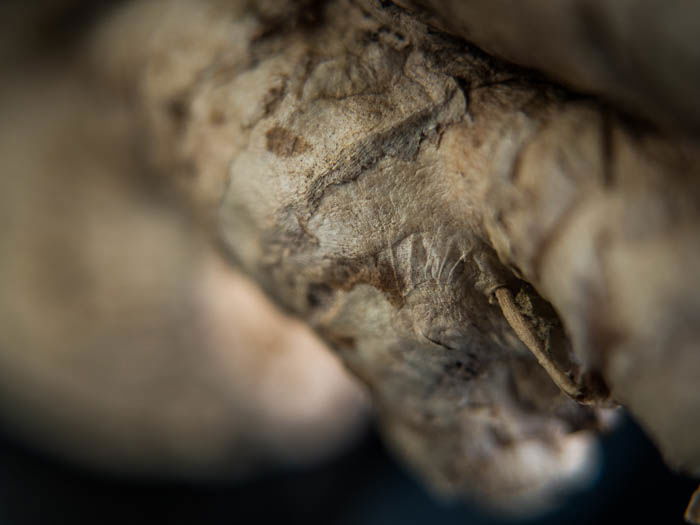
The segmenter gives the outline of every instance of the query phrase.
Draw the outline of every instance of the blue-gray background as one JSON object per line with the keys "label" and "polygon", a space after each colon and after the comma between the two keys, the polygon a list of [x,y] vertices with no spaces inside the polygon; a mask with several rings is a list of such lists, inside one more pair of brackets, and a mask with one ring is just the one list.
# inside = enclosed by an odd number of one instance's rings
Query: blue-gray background
{"label": "blue-gray background", "polygon": [[642,431],[627,418],[616,431],[603,438],[603,466],[597,481],[587,490],[570,497],[559,510],[543,517],[522,521],[505,520],[483,514],[468,504],[447,504],[434,500],[421,486],[386,450],[374,430],[341,457],[309,469],[271,473],[244,484],[225,480],[214,483],[185,483],[168,480],[110,478],[57,461],[14,441],[4,433],[0,439],[0,523],[12,525],[57,524],[237,524],[254,523],[366,525],[403,524],[427,525],[538,524],[554,525],[650,523],[664,525],[681,524],[683,511],[696,483],[668,470]]}

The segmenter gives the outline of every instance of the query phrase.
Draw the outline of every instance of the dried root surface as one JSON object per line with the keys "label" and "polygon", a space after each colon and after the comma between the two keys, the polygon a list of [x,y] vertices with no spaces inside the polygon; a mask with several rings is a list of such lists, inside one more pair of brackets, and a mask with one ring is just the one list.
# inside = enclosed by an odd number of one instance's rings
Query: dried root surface
{"label": "dried root surface", "polygon": [[[698,211],[700,154],[692,140],[673,140],[596,103],[551,85],[535,74],[502,64],[466,43],[431,28],[412,12],[389,2],[337,0],[288,4],[183,0],[169,3],[136,3],[94,35],[94,60],[106,85],[123,85],[143,119],[151,161],[168,184],[179,186],[234,262],[281,304],[315,328],[371,390],[387,436],[404,456],[437,487],[448,492],[477,494],[493,502],[536,501],[585,468],[590,445],[588,430],[599,428],[602,409],[577,403],[556,386],[569,380],[569,394],[594,403],[620,401],[646,426],[672,465],[700,474],[700,398],[694,388],[700,375],[700,355],[697,351],[700,304],[700,244]],[[510,325],[519,324],[550,368],[548,374]],[[137,23],[157,14],[158,27]],[[126,27],[134,32],[126,44],[122,36]]]}

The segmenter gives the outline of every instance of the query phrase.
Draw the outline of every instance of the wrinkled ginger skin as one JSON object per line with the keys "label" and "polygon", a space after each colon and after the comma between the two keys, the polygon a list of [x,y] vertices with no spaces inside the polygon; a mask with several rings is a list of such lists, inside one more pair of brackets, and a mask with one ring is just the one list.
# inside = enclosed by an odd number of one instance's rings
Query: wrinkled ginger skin
{"label": "wrinkled ginger skin", "polygon": [[690,133],[697,138],[700,134],[700,55],[697,44],[697,36],[700,32],[700,4],[694,0],[554,0],[398,0],[397,4],[409,9],[411,13],[435,27],[466,39],[488,52],[522,66],[534,68],[582,93],[595,94],[637,115],[648,119],[674,134]]}
{"label": "wrinkled ginger skin", "polygon": [[579,380],[593,375],[645,425],[672,465],[700,474],[700,400],[693,387],[700,375],[700,355],[697,351],[700,277],[687,269],[699,267],[698,152],[621,119],[613,111],[552,86],[538,76],[497,62],[465,43],[431,29],[409,12],[387,2],[337,0],[300,6],[285,13],[194,0],[177,2],[158,28],[139,55],[137,99],[144,109],[155,163],[181,187],[215,231],[232,260],[283,306],[309,322],[372,391],[387,436],[410,462],[440,490],[481,495],[493,501],[535,501],[585,467],[588,443],[579,431],[598,427],[598,410],[579,405],[560,392],[515,335],[492,297],[498,287],[512,288],[558,364]]}

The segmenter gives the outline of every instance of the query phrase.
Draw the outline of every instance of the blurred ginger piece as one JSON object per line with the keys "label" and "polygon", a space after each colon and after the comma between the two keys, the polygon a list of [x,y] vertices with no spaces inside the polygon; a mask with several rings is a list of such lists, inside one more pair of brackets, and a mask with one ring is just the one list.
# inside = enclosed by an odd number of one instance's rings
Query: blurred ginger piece
{"label": "blurred ginger piece", "polygon": [[195,475],[239,475],[265,464],[294,463],[317,460],[341,448],[355,437],[366,415],[364,395],[322,343],[306,327],[280,313],[249,281],[223,264],[169,198],[154,186],[138,155],[138,137],[118,100],[102,98],[69,63],[60,61],[41,68],[19,71],[0,93],[0,157],[2,164],[0,187],[0,414],[4,425],[61,454],[118,470]]}

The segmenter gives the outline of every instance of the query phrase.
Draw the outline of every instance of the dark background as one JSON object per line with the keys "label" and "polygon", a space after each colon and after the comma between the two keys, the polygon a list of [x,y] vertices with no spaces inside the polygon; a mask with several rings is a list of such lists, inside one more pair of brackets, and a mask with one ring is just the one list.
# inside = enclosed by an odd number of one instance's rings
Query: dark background
{"label": "dark background", "polygon": [[625,524],[630,523],[681,524],[683,512],[697,482],[672,473],[662,462],[654,447],[634,423],[626,418],[617,430],[603,438],[603,466],[599,478],[590,489],[571,496],[559,510],[535,519],[514,521],[487,515],[464,503],[445,504],[431,497],[413,477],[390,456],[374,430],[342,456],[312,468],[273,473],[247,483],[228,481],[197,483],[107,477],[52,458],[12,440],[6,432],[0,432],[0,524],[33,524],[201,524],[278,523],[363,525],[388,524],[472,525],[493,524]]}

